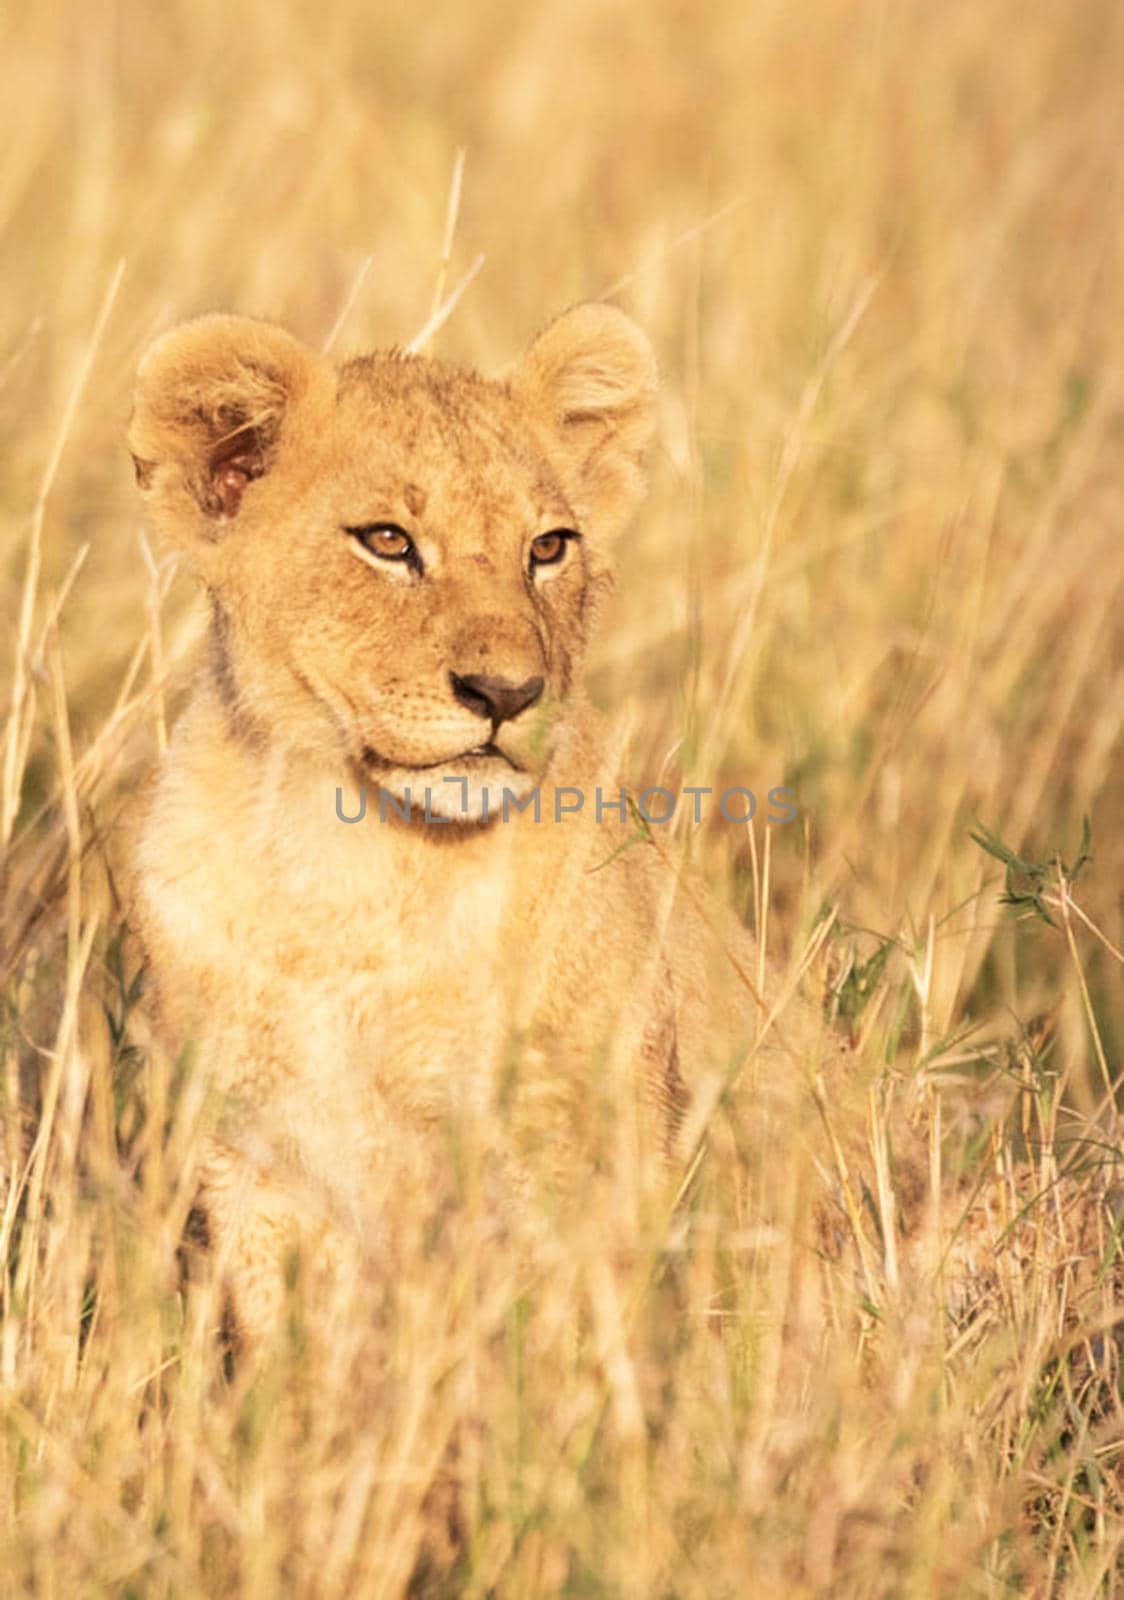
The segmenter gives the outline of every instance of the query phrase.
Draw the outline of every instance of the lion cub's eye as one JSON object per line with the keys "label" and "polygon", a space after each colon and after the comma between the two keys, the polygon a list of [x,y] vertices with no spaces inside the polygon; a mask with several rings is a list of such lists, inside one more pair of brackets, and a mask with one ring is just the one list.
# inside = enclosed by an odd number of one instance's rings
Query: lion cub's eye
{"label": "lion cub's eye", "polygon": [[398,525],[386,522],[379,522],[361,526],[349,527],[344,530],[362,549],[383,560],[390,562],[404,562],[417,572],[421,572],[421,560],[412,538]]}
{"label": "lion cub's eye", "polygon": [[532,542],[530,548],[530,561],[532,570],[539,567],[558,564],[563,560],[570,542],[579,539],[580,535],[573,529],[557,529],[538,536]]}

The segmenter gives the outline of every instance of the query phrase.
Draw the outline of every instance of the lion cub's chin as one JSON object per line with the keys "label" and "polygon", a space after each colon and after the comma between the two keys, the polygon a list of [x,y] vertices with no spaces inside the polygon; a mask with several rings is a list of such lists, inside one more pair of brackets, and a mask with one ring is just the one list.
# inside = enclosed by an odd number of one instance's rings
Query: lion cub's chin
{"label": "lion cub's chin", "polygon": [[377,784],[395,802],[389,814],[401,817],[408,801],[408,821],[440,825],[454,822],[480,824],[506,822],[521,814],[524,802],[532,809],[530,800],[538,781],[532,774],[516,770],[502,758],[467,757],[441,768],[393,768],[377,773]]}

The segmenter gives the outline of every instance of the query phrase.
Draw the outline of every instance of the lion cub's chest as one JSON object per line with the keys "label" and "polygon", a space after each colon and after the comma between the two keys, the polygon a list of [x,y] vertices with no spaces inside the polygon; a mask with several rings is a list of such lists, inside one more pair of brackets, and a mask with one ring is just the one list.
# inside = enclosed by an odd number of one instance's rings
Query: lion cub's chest
{"label": "lion cub's chest", "polygon": [[[274,1055],[277,1075],[329,1095],[334,1081],[366,1101],[423,1115],[437,1114],[447,1097],[476,1092],[486,1080],[503,1025],[499,953],[514,880],[501,849],[434,853],[379,822],[343,827],[326,807],[304,806],[247,826],[191,856],[194,868],[164,903],[173,942],[207,973],[207,991],[221,988],[229,1011],[240,1019],[246,1068],[258,1077],[262,1055]],[[221,1070],[240,1075],[240,1063],[224,1061]]]}
{"label": "lion cub's chest", "polygon": [[[370,819],[350,827],[337,820],[332,787],[216,784],[214,767],[168,774],[139,847],[143,929],[173,1038],[195,1040],[197,1058],[219,1100],[223,1137],[271,1152],[279,1171],[302,1170],[319,1190],[351,1208],[407,1151],[430,1146],[412,1135],[456,1125],[459,1115],[492,1106],[510,1057],[510,983],[523,964],[513,958],[515,930],[526,927],[526,863],[516,859],[514,827],[442,843]],[[528,957],[524,930],[517,952]]]}
{"label": "lion cub's chest", "polygon": [[[434,885],[384,883],[381,891],[342,906],[326,896],[310,921],[296,961],[288,951],[285,1004],[316,1018],[307,1038],[315,1042],[307,1070],[319,1072],[317,1059],[328,1040],[335,1041],[339,1068],[365,1083],[388,1109],[422,1115],[440,1114],[450,1100],[485,1094],[503,1025],[499,957],[507,904],[502,885],[484,877],[454,882],[436,894]],[[284,955],[277,971],[287,968]]]}

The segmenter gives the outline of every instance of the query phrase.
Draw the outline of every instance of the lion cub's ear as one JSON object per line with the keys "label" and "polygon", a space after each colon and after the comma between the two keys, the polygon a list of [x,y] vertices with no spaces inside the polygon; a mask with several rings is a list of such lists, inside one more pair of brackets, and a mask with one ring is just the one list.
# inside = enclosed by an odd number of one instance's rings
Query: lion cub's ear
{"label": "lion cub's ear", "polygon": [[624,524],[644,491],[642,457],[654,430],[658,375],[654,355],[645,334],[625,313],[605,303],[584,303],[563,314],[534,341],[512,381],[512,390],[529,404],[548,429],[550,454],[580,515],[598,531],[611,535]]}
{"label": "lion cub's ear", "polygon": [[239,513],[247,486],[270,471],[285,412],[305,389],[319,362],[312,352],[278,327],[240,317],[213,314],[185,324],[154,342],[139,366],[129,438],[138,483],[167,533],[185,543],[199,537],[214,541]]}

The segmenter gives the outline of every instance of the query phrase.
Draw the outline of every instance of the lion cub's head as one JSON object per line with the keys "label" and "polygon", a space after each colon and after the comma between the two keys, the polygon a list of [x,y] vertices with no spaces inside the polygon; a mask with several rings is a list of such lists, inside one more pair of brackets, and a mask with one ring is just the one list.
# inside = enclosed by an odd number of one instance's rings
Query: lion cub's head
{"label": "lion cub's head", "polygon": [[353,764],[396,796],[426,787],[458,817],[475,816],[505,788],[524,795],[546,771],[563,725],[602,563],[598,550],[628,517],[642,489],[640,458],[652,431],[656,367],[645,336],[623,313],[604,304],[585,304],[562,316],[537,339],[510,381],[493,381],[420,357],[389,352],[333,364],[274,326],[228,316],[203,317],[158,340],[140,365],[130,439],[138,480],[161,530],[188,551],[213,600],[212,661],[215,682],[240,735]]}

